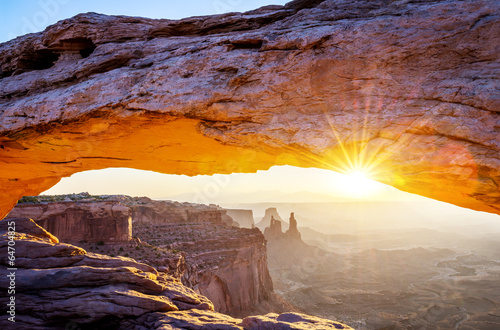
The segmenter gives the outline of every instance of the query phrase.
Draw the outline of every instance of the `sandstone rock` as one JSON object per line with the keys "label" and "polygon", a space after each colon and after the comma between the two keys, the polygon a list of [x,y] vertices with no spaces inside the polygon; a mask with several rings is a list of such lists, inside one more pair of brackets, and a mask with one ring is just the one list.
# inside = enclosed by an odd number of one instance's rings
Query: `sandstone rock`
{"label": "sandstone rock", "polygon": [[265,210],[265,214],[261,221],[256,224],[256,227],[260,229],[264,232],[265,228],[270,227],[272,222],[271,219],[274,218],[274,220],[280,222],[280,224],[281,228],[286,229],[288,228],[289,224],[282,220],[282,219],[278,213],[276,208],[272,207]]}
{"label": "sandstone rock", "polygon": [[145,320],[139,319],[138,322],[133,320],[124,322],[123,329],[136,329],[136,323],[147,325],[147,329],[158,329],[165,330],[176,329],[231,330],[243,330],[240,319],[235,319],[226,315],[212,311],[192,309],[187,311],[183,311],[166,313],[155,313],[149,314]]}
{"label": "sandstone rock", "polygon": [[110,242],[128,242],[132,237],[131,209],[119,203],[110,201],[96,202],[80,202],[56,202],[36,204],[25,203],[19,204],[6,216],[7,219],[12,218],[28,217],[36,220],[39,225],[59,237],[62,241],[69,242],[87,241],[92,242],[97,242],[101,241]]}
{"label": "sandstone rock", "polygon": [[[95,248],[95,241],[120,243],[109,238],[119,237],[122,229],[114,224],[124,221],[131,213],[137,230],[135,235],[158,246],[165,245],[170,249],[186,251],[178,255],[172,254],[167,257],[145,257],[143,253],[135,256],[141,261],[155,266],[158,270],[180,279],[198,292],[212,300],[217,311],[239,316],[247,316],[264,304],[269,307],[269,311],[280,311],[287,305],[275,300],[272,304],[273,287],[267,266],[265,239],[259,231],[234,228],[227,225],[234,220],[224,221],[226,211],[216,206],[166,201],[154,201],[145,197],[136,198],[122,195],[93,197],[85,195],[82,200],[70,202],[52,202],[37,204],[18,204],[7,217],[20,215],[40,218],[39,224],[54,228],[63,235],[65,242],[71,242],[87,248]],[[60,245],[59,255],[65,253],[69,258],[49,258],[54,251],[53,245],[33,244],[26,242],[23,246],[37,249],[31,256],[18,260],[24,266],[45,269],[57,267],[86,266],[98,268],[138,267],[136,262],[127,258],[118,259],[84,252],[75,253],[71,245]],[[97,217],[99,222],[107,225],[100,228],[99,237],[85,236],[85,242],[82,242],[82,233],[74,228],[81,226],[90,227]],[[140,269],[145,272],[157,272],[153,267],[142,265]],[[145,244],[137,238],[136,248]],[[68,226],[68,220],[72,221],[73,226]],[[37,200],[33,195],[29,200]],[[55,196],[56,200],[65,196]],[[71,247],[67,252],[63,248]],[[34,258],[46,257],[43,260]],[[102,245],[100,251],[105,251]],[[58,276],[64,276],[60,271]]]}
{"label": "sandstone rock", "polygon": [[23,233],[40,238],[45,240],[47,239],[53,243],[59,243],[58,238],[53,235],[40,226],[36,226],[33,220],[29,218],[14,218],[7,221],[0,222],[0,232],[6,232],[10,230],[7,228],[12,226],[11,223],[14,222],[13,228],[19,233]]}
{"label": "sandstone rock", "polygon": [[274,330],[312,329],[318,330],[323,329],[352,329],[352,328],[338,322],[323,319],[307,315],[295,313],[287,313],[279,315],[277,314],[271,313],[266,315],[249,317],[245,318],[242,323],[245,329]]}
{"label": "sandstone rock", "polygon": [[[143,241],[163,248],[183,251],[187,267],[182,273],[182,281],[197,292],[206,296],[213,302],[216,311],[240,317],[254,314],[261,311],[293,311],[297,309],[276,297],[267,267],[266,242],[261,232],[257,229],[236,228],[220,221],[221,217],[212,217],[213,212],[201,213],[199,217],[188,218],[181,215],[198,211],[202,212],[207,206],[184,203],[150,201],[140,206],[142,216],[141,221],[134,222],[134,233]],[[166,205],[171,205],[164,211],[159,210]],[[207,214],[205,219],[202,214]],[[155,207],[156,202],[159,206]]]}
{"label": "sandstone rock", "polygon": [[226,211],[216,206],[210,206],[201,204],[189,203],[183,203],[171,201],[152,201],[151,199],[143,197],[137,202],[134,198],[124,197],[123,203],[132,209],[132,216],[134,221],[155,224],[180,223],[202,223],[207,222],[215,224],[226,224],[231,225],[233,221],[232,218],[226,218]]}
{"label": "sandstone rock", "polygon": [[[1,287],[9,287],[9,280],[5,273],[7,264],[8,228],[3,224],[12,221],[19,225],[15,234],[16,250],[16,301],[16,329],[98,328],[140,329],[260,329],[260,324],[273,323],[276,328],[294,326],[290,329],[308,329],[309,319],[320,324],[331,324],[331,322],[297,314],[288,314],[280,320],[279,317],[267,316],[260,320],[253,316],[252,321],[237,319],[213,311],[213,305],[209,300],[183,285],[176,279],[159,274],[151,267],[128,258],[113,258],[97,254],[87,253],[82,249],[68,244],[54,242],[54,238],[34,222],[28,219],[17,219],[1,222],[0,247],[2,269],[0,283]],[[13,324],[3,316],[0,320],[0,325],[9,328]],[[3,300],[8,298],[6,290],[2,290],[0,296]],[[7,309],[6,304],[2,304],[0,311],[5,316]],[[18,264],[19,259],[31,261]],[[324,329],[336,329],[331,326]]]}
{"label": "sandstone rock", "polygon": [[[68,244],[52,242],[51,237],[37,237],[16,231],[16,300],[23,302],[16,306],[16,313],[21,324],[28,315],[32,318],[28,323],[59,326],[63,320],[87,324],[101,321],[107,318],[121,319],[127,317],[137,317],[151,311],[169,311],[190,308],[213,309],[213,305],[205,297],[198,295],[172,278],[161,276],[151,267],[127,258],[113,258],[96,254],[88,254],[82,249]],[[40,232],[44,230],[32,221],[23,221],[17,229],[29,232]],[[3,232],[0,241],[0,252],[7,257],[8,233]],[[2,275],[0,285],[8,286],[8,278]],[[7,265],[6,257],[1,257],[0,262],[3,266]],[[25,262],[17,262],[17,257]]]}
{"label": "sandstone rock", "polygon": [[[297,227],[297,222],[294,216],[293,211],[290,216],[289,223],[289,228],[284,234],[282,230],[282,225],[283,221],[275,219],[272,214],[271,217],[269,226],[264,229],[264,235],[268,241],[285,240],[302,242],[300,233]],[[265,221],[264,219],[260,222],[262,223]],[[290,244],[292,245],[295,243],[291,242]]]}
{"label": "sandstone rock", "polygon": [[290,216],[289,223],[289,229],[286,231],[285,236],[288,238],[297,240],[301,240],[301,235],[297,227],[297,222],[294,216],[294,215],[293,211]]}
{"label": "sandstone rock", "polygon": [[255,226],[253,215],[253,211],[252,210],[232,209],[224,209],[226,210],[228,215],[237,222],[239,223],[240,227],[249,228],[253,228],[251,227]]}
{"label": "sandstone rock", "polygon": [[500,213],[499,77],[500,5],[496,0],[460,1],[366,1],[327,0],[323,1],[295,1],[284,7],[267,7],[256,11],[190,18],[178,21],[101,15],[93,13],[81,14],[48,27],[45,31],[20,37],[0,45],[0,156],[3,160],[0,181],[4,193],[0,205],[3,217],[21,196],[41,193],[62,178],[78,171],[108,167],[130,167],[187,175],[254,171],[276,165],[312,166],[347,172],[353,167],[371,172],[373,178],[403,190],[478,210]]}
{"label": "sandstone rock", "polygon": [[264,235],[268,241],[272,240],[281,239],[285,237],[285,236],[282,231],[281,222],[281,221],[275,219],[274,216],[271,216],[270,223],[269,227],[265,228],[264,233]]}
{"label": "sandstone rock", "polygon": [[[163,239],[168,241],[168,247],[185,251],[186,255],[186,263],[188,267],[182,278],[183,282],[197,292],[209,298],[214,304],[216,311],[240,317],[249,315],[270,299],[273,292],[273,287],[267,266],[266,243],[264,236],[258,229],[252,229],[229,227],[217,227],[207,224],[204,228],[195,225],[193,226],[185,225],[177,227],[162,227]],[[279,308],[280,304],[274,306],[268,305],[272,309]]]}

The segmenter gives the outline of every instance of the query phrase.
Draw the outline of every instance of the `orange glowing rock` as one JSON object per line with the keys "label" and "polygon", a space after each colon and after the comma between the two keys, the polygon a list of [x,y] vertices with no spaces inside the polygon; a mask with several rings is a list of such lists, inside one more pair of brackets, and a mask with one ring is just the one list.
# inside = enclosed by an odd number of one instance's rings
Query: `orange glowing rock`
{"label": "orange glowing rock", "polygon": [[295,1],[286,7],[267,7],[248,13],[188,19],[178,21],[82,14],[60,22],[39,33],[25,36],[0,45],[0,182],[2,189],[0,216],[5,215],[21,196],[38,194],[74,172],[111,167],[125,167],[188,175],[254,171],[284,164],[347,171],[361,167],[370,169],[372,178],[403,190],[478,210],[500,214],[500,128],[498,93],[498,51],[495,46],[500,43],[499,2],[491,0],[479,0],[474,2],[392,3],[342,6],[333,1]]}

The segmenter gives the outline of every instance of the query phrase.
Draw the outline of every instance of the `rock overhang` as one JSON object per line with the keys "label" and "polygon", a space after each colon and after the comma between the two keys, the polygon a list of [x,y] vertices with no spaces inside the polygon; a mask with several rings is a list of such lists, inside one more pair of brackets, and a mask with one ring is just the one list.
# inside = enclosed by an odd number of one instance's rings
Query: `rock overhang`
{"label": "rock overhang", "polygon": [[435,1],[427,3],[348,1],[294,1],[295,6],[269,7],[247,13],[190,18],[179,21],[109,16],[90,13],[59,22],[40,33],[24,36],[0,45],[0,115],[3,198],[0,207],[6,214],[20,196],[41,193],[64,177],[80,171],[110,167],[126,167],[189,175],[256,171],[275,165],[290,165],[346,171],[354,167],[370,168],[375,179],[407,191],[478,210],[500,214],[500,178],[499,53],[496,48],[500,41],[499,3],[492,1]]}

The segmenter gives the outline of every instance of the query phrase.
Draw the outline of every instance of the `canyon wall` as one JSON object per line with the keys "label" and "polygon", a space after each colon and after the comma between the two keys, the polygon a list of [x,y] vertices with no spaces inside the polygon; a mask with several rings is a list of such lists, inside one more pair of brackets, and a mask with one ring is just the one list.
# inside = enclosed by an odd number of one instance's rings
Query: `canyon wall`
{"label": "canyon wall", "polygon": [[[10,272],[15,275],[15,329],[70,329],[85,328],[108,329],[216,329],[253,330],[271,328],[310,329],[313,325],[325,329],[353,329],[348,326],[336,322],[296,313],[270,314],[238,319],[213,311],[213,304],[205,297],[184,286],[177,280],[165,274],[159,273],[153,268],[129,258],[108,256],[88,252],[81,248],[69,244],[59,243],[58,239],[28,218],[17,218],[0,222],[0,264],[4,267],[10,267],[8,256],[9,241],[15,240],[16,251],[15,270]],[[13,323],[7,320],[9,308],[8,304],[2,304],[0,323],[4,328],[11,328]],[[5,288],[9,287],[10,277],[1,276],[0,285]],[[0,298],[8,300],[7,290],[1,290]]]}
{"label": "canyon wall", "polygon": [[255,226],[253,215],[253,211],[252,210],[232,209],[224,209],[227,211],[227,215],[229,216],[241,226],[239,227],[249,228],[253,228],[251,227]]}
{"label": "canyon wall", "polygon": [[132,221],[130,208],[118,202],[113,201],[89,202],[80,201],[80,202],[21,203],[17,205],[5,218],[21,218],[25,217],[35,219],[36,223],[65,242],[77,242],[81,241],[96,242],[102,241],[119,243],[127,242],[132,239]]}
{"label": "canyon wall", "polygon": [[179,224],[184,223],[188,224],[207,222],[219,225],[223,224],[232,225],[233,219],[226,216],[226,211],[218,207],[185,202],[183,203],[171,201],[154,201],[146,197],[137,198],[133,198],[126,196],[122,196],[120,200],[131,208],[133,221],[155,224],[167,224],[165,223]]}
{"label": "canyon wall", "polygon": [[207,205],[166,201],[153,201],[146,198],[133,198],[122,196],[118,200],[132,209],[135,233],[141,240],[166,249],[185,252],[185,256],[187,268],[182,277],[182,282],[197,292],[209,298],[214,304],[216,311],[239,317],[247,316],[264,310],[278,312],[296,309],[275,295],[273,287],[267,264],[266,240],[261,232],[257,229],[238,228],[232,225],[234,220],[226,214],[230,212],[213,205]]}
{"label": "canyon wall", "polygon": [[173,20],[101,15],[93,13],[81,14],[54,24],[42,32],[26,35],[0,45],[0,157],[1,217],[7,214],[21,196],[38,194],[74,172],[110,167],[126,167],[189,175],[257,171],[275,165],[313,166],[343,172],[358,170],[369,172],[373,178],[402,190],[474,209],[500,214],[500,151],[499,86],[500,2],[493,0],[380,1],[314,0],[295,0],[285,6],[269,6],[248,12]]}
{"label": "canyon wall", "polygon": [[[38,202],[45,197],[31,196],[27,198],[37,203],[19,203],[5,219],[24,217],[35,219],[37,223],[47,230],[50,230],[65,243],[71,242],[84,246],[92,246],[91,242],[116,243],[127,243],[133,235],[141,241],[166,250],[183,254],[155,257],[155,253],[146,255],[141,244],[122,244],[123,253],[132,254],[129,250],[139,249],[142,261],[156,266],[171,275],[181,278],[184,284],[210,299],[213,303],[216,311],[240,317],[263,311],[262,306],[266,306],[267,311],[279,312],[295,309],[274,294],[272,282],[267,266],[266,241],[260,230],[232,227],[232,218],[226,219],[226,211],[217,206],[167,201],[154,201],[146,197],[131,197],[122,195],[108,196],[79,195],[54,196],[53,199],[82,199],[70,202]],[[100,251],[110,250],[101,246]],[[113,254],[118,253],[118,249],[113,249]]]}
{"label": "canyon wall", "polygon": [[263,310],[262,306],[266,306],[268,311],[284,311],[291,306],[277,297],[274,292],[267,265],[266,241],[262,233],[257,229],[239,228],[231,225],[233,221],[222,221],[226,211],[214,206],[164,201],[148,201],[132,199],[124,203],[132,208],[134,215],[134,234],[143,241],[169,250],[185,252],[187,269],[182,276],[183,283],[211,300],[214,304],[216,311],[239,317],[249,315]]}
{"label": "canyon wall", "polygon": [[[261,304],[271,300],[273,294],[273,284],[268,270],[265,238],[258,229],[233,229],[225,231],[219,229],[216,235],[205,235],[192,242],[188,241],[173,245],[179,249],[187,252],[186,257],[189,268],[182,280],[197,292],[210,298],[216,307],[216,310],[234,316],[246,316],[255,313]],[[269,309],[276,312],[281,306],[273,306]]]}

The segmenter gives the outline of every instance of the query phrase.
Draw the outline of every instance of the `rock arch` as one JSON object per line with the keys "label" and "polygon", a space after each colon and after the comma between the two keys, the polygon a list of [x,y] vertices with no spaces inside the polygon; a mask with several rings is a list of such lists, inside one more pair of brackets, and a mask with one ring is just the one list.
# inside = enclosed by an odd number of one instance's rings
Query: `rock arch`
{"label": "rock arch", "polygon": [[500,4],[494,0],[413,2],[397,1],[327,1],[293,1],[285,6],[270,6],[249,12],[190,18],[177,21],[102,15],[93,13],[81,14],[48,27],[45,31],[21,37],[0,45],[0,180],[2,192],[0,211],[2,218],[22,195],[37,194],[57,183],[60,178],[79,171],[109,167],[127,167],[188,175],[253,171],[283,164],[320,167],[340,171],[355,167],[369,168],[377,180],[407,191],[478,210],[500,214],[500,115],[499,82]]}

